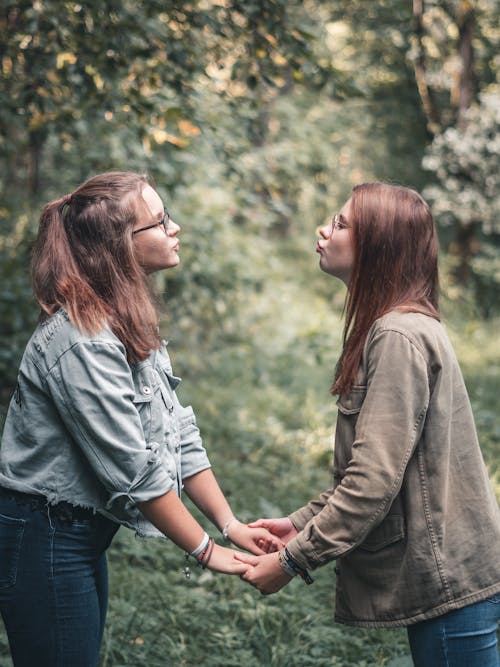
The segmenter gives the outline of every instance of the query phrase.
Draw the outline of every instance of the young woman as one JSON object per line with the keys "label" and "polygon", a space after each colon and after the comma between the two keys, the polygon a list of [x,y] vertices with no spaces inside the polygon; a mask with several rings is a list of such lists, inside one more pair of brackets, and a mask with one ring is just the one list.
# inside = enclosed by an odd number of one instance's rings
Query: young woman
{"label": "young woman", "polygon": [[249,567],[233,558],[234,551],[215,544],[179,500],[182,487],[201,510],[232,542],[255,553],[263,553],[256,543],[259,536],[235,518],[212,473],[191,407],[180,406],[175,390],[180,380],[173,375],[165,342],[159,338],[157,314],[146,276],[179,264],[179,226],[171,220],[157,192],[138,174],[118,172],[99,175],[44,208],[32,261],[32,277],[35,296],[41,310],[40,323],[26,347],[4,429],[0,455],[0,609],[6,628],[15,667],[91,667],[97,665],[107,606],[106,550],[121,523],[143,536],[167,536],[204,567],[231,574],[241,574]]}
{"label": "young woman", "polygon": [[[287,545],[277,554],[237,557],[255,567],[241,576],[266,594],[278,591],[297,573],[310,583],[308,571],[336,559],[336,620],[359,627],[407,626],[413,660],[418,667],[498,667],[497,633],[500,610],[500,514],[479,448],[472,413],[459,366],[439,318],[438,301],[437,237],[429,208],[420,195],[411,189],[372,182],[354,188],[352,195],[331,224],[322,228],[317,246],[321,270],[343,281],[348,288],[343,349],[331,393],[338,394],[333,487],[288,517],[257,521],[252,525],[267,528]],[[275,548],[264,541],[260,545],[270,552]]]}

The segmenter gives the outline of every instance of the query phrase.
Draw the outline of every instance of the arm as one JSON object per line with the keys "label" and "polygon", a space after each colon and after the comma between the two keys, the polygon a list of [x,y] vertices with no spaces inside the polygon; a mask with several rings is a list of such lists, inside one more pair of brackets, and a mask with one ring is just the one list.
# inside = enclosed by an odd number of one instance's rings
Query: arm
{"label": "arm", "polygon": [[[405,334],[395,330],[384,330],[378,332],[368,344],[366,393],[357,418],[354,438],[344,476],[320,512],[311,518],[299,534],[288,543],[287,547],[294,560],[304,569],[314,568],[348,553],[362,543],[370,532],[383,521],[400,489],[408,463],[422,434],[429,397],[429,384],[427,362],[421,349]],[[344,415],[339,415],[339,419],[353,420],[352,409]]]}
{"label": "arm", "polygon": [[[139,503],[138,507],[148,520],[152,523],[178,546],[188,553],[193,552],[203,540],[205,532],[176,495],[174,491],[170,491],[157,498]],[[213,570],[229,574],[243,574],[249,566],[234,559],[235,552],[231,549],[215,545],[207,566]]]}
{"label": "arm", "polygon": [[266,544],[279,546],[280,542],[274,538],[266,528],[250,528],[236,519],[211,469],[206,469],[184,480],[184,488],[191,499],[203,513],[221,531],[225,530],[230,540],[239,547],[250,551],[255,554],[262,554],[266,551],[258,545],[263,540]]}

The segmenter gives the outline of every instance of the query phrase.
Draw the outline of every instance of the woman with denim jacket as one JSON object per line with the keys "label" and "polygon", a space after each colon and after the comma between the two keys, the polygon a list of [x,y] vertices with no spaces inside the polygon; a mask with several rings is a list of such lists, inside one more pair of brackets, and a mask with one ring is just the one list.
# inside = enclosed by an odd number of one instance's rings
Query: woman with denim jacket
{"label": "woman with denim jacket", "polygon": [[97,665],[107,606],[106,551],[120,523],[134,529],[138,535],[167,536],[205,568],[231,574],[242,574],[249,566],[235,560],[233,550],[215,544],[179,499],[182,487],[205,515],[236,545],[256,553],[264,553],[256,542],[270,533],[262,528],[260,537],[234,516],[212,472],[191,408],[181,406],[174,390],[180,380],[173,375],[166,346],[158,335],[158,317],[147,278],[152,272],[175,267],[179,262],[179,226],[169,217],[159,196],[143,176],[126,172],[113,172],[92,177],[70,194],[48,204],[43,211],[32,260],[32,277],[35,296],[41,310],[40,323],[26,347],[6,421],[0,451],[0,606],[15,667],[91,667]]}
{"label": "woman with denim jacket", "polygon": [[470,404],[458,364],[438,314],[438,243],[430,208],[418,193],[408,188],[371,182],[354,188],[351,196],[331,224],[321,228],[317,249],[321,270],[343,281],[348,287],[344,344],[331,391],[338,396],[333,487],[284,519],[261,519],[251,525],[267,528],[286,545],[276,554],[274,544],[260,543],[269,553],[262,556],[237,556],[254,567],[241,577],[266,594],[278,591],[297,574],[310,584],[310,570],[336,559],[336,621],[360,627],[407,626],[412,656],[416,667],[498,667],[497,631],[500,614],[500,513],[479,448]]}

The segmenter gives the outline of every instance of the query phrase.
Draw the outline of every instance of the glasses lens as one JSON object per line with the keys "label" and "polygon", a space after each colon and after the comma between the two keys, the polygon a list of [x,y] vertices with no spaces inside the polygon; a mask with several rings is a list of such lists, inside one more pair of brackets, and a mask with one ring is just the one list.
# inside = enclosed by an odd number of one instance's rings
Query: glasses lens
{"label": "glasses lens", "polygon": [[165,214],[162,221],[163,226],[166,234],[168,235],[169,231],[170,221],[170,217],[167,211],[165,211]]}

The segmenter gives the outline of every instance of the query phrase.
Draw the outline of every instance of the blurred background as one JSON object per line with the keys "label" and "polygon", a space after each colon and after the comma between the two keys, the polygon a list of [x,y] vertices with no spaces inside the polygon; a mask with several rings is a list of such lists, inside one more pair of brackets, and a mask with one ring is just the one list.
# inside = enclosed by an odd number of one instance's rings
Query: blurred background
{"label": "blurred background", "polygon": [[[184,377],[180,398],[193,405],[217,474],[240,519],[287,514],[329,485],[335,404],[328,392],[340,346],[345,287],[318,271],[314,231],[342,206],[355,183],[382,179],[418,188],[431,203],[440,231],[443,318],[462,365],[492,481],[500,497],[500,348],[500,169],[500,8],[498,0],[380,0],[195,0],[186,3],[167,0],[37,0],[17,3],[2,0],[0,11],[0,419],[2,425],[22,351],[38,317],[29,283],[29,256],[43,203],[70,191],[91,175],[114,168],[151,174],[172,218],[181,225],[181,267],[155,279],[165,301],[162,333],[169,341],[175,371]],[[123,529],[111,550],[111,606],[101,665],[181,665],[271,667],[409,665],[404,631],[360,631],[333,625],[334,565],[319,570],[314,587],[295,581],[277,596],[263,598],[238,579],[195,572],[189,582],[182,579],[183,555],[168,543],[140,542]],[[0,666],[10,666],[5,637],[0,632]]]}

